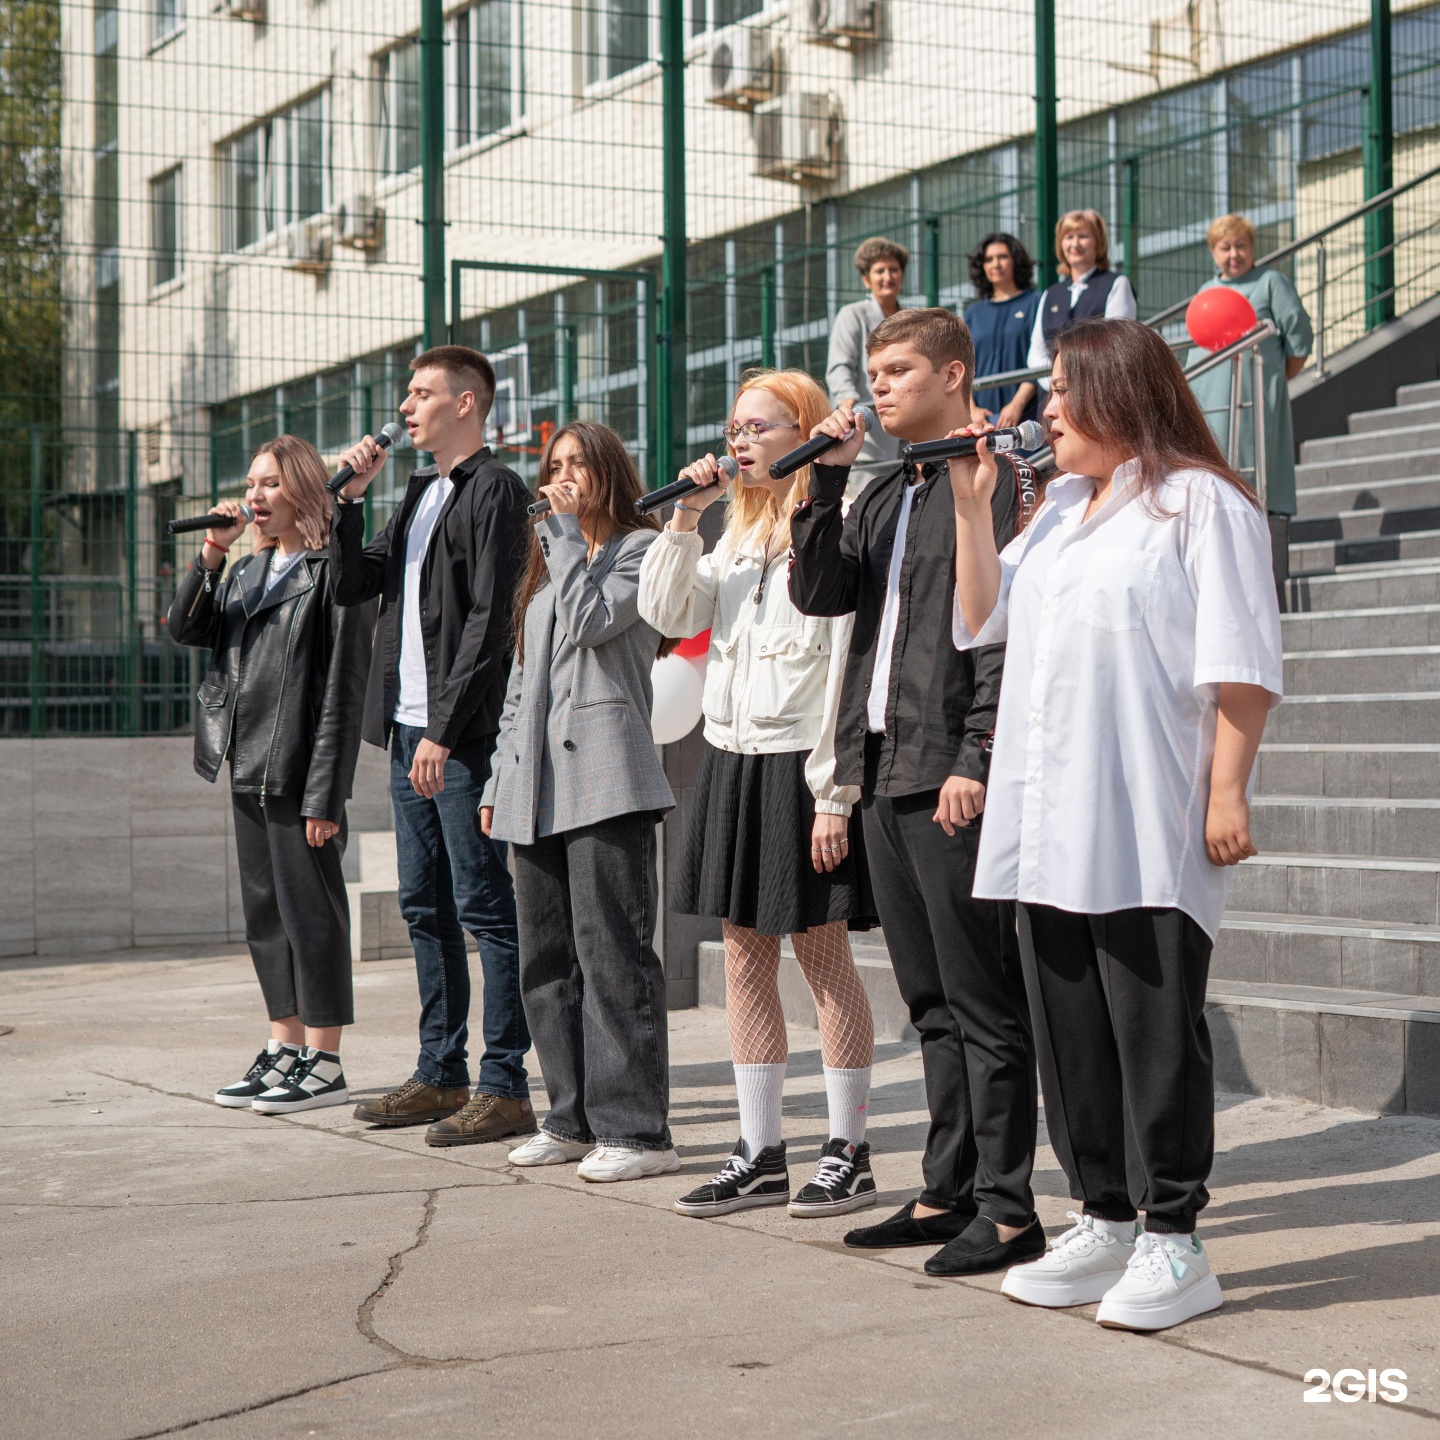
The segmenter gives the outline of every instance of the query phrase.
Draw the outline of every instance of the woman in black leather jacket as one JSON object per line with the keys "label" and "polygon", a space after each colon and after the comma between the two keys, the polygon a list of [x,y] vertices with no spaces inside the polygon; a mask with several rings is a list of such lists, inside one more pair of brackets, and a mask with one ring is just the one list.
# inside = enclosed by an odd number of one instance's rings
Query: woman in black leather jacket
{"label": "woman in black leather jacket", "polygon": [[218,1105],[280,1113],[345,1103],[349,1097],[339,1057],[341,1028],[353,1022],[349,909],[341,865],[346,836],[344,814],[360,743],[360,717],[375,617],[373,605],[338,608],[331,594],[328,547],[332,501],[325,487],[328,472],[314,447],[298,437],[280,436],[257,449],[247,479],[246,504],[254,513],[253,549],[223,576],[227,553],[247,526],[239,502],[221,502],[215,509],[235,518],[231,526],[207,531],[203,549],[178,588],[166,623],[175,642],[212,650],[209,668],[197,695],[196,771],[213,783],[226,759],[230,761],[235,836],[247,938],[271,1022],[271,1038],[243,1079],[218,1091]]}

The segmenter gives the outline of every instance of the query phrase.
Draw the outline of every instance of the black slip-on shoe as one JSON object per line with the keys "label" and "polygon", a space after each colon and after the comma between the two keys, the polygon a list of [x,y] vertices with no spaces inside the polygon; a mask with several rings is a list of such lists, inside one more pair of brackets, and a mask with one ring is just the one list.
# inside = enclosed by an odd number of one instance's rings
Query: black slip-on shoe
{"label": "black slip-on shoe", "polygon": [[1020,1234],[1008,1241],[1000,1240],[996,1223],[987,1217],[977,1215],[964,1230],[924,1263],[925,1273],[937,1276],[959,1276],[991,1273],[1036,1259],[1045,1253],[1047,1244],[1044,1229],[1035,1215]]}
{"label": "black slip-on shoe", "polygon": [[885,1221],[850,1231],[844,1237],[844,1244],[853,1248],[892,1248],[936,1245],[959,1235],[975,1218],[974,1212],[947,1212],[940,1215],[917,1218],[912,1214],[918,1201],[912,1200]]}

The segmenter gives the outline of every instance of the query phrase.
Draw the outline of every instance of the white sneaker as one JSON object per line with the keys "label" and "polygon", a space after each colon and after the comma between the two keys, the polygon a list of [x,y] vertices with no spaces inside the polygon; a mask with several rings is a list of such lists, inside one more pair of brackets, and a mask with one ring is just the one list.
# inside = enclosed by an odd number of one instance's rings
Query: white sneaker
{"label": "white sneaker", "polygon": [[542,1129],[538,1133],[510,1151],[508,1156],[509,1164],[524,1167],[554,1165],[578,1161],[590,1152],[593,1147],[587,1143],[568,1142]]}
{"label": "white sneaker", "polygon": [[1194,1236],[1165,1235],[1146,1232],[1138,1236],[1125,1274],[1103,1298],[1095,1319],[1105,1327],[1149,1331],[1164,1329],[1219,1307],[1224,1302],[1220,1286],[1210,1269],[1207,1254]]}
{"label": "white sneaker", "polygon": [[1067,1212],[1074,1226],[1052,1241],[1047,1253],[1037,1260],[1009,1268],[1001,1287],[1002,1294],[1021,1303],[1050,1308],[1075,1306],[1099,1302],[1125,1274],[1135,1246],[1133,1223],[1129,1239],[1115,1235],[1104,1221],[1097,1224],[1093,1217]]}
{"label": "white sneaker", "polygon": [[579,1164],[577,1172],[581,1178],[593,1182],[614,1182],[631,1180],[673,1172],[680,1168],[680,1158],[673,1148],[663,1151],[634,1149],[627,1147],[601,1144],[592,1149]]}

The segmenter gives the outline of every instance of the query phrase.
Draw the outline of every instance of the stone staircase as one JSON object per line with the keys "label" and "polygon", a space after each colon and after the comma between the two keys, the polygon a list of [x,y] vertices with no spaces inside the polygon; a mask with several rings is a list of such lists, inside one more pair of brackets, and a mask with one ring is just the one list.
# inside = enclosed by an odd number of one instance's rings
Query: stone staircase
{"label": "stone staircase", "polygon": [[1440,1114],[1440,382],[1401,387],[1392,408],[1350,415],[1348,435],[1305,442],[1297,475],[1299,515],[1292,525],[1288,612],[1283,618],[1287,702],[1271,716],[1259,762],[1253,815],[1260,856],[1240,867],[1212,966],[1210,1009],[1221,1085],[1386,1113]]}

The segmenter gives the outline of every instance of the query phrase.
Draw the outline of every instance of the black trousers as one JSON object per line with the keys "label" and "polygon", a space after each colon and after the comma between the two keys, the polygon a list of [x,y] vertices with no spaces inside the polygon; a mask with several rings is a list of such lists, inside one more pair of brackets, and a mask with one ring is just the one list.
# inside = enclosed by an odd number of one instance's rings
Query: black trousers
{"label": "black trousers", "polygon": [[1037,1129],[1035,1063],[1012,905],[971,898],[980,831],[974,823],[949,836],[932,819],[938,800],[937,790],[899,798],[876,797],[865,787],[864,820],[872,887],[898,985],[920,1038],[930,1124],[922,1166],[925,1188],[919,1199],[923,1205],[952,1210],[975,1210],[1002,1225],[1026,1225],[1034,1212],[1031,1180]]}
{"label": "black trousers", "polygon": [[652,812],[635,812],[513,846],[516,903],[520,942],[520,978],[525,1012],[551,1104],[544,1128],[564,1140],[662,1150],[672,1148],[668,1119],[668,1025],[665,975],[652,943],[658,908],[656,817]]}
{"label": "black trousers", "polygon": [[1049,1136],[1075,1197],[1095,1217],[1124,1222],[1145,1209],[1147,1231],[1189,1234],[1209,1196],[1205,1185],[1213,1159],[1214,1115],[1213,1062],[1204,1006],[1212,941],[1189,915],[1177,909],[1133,909],[1091,916],[1023,903],[1019,908],[1019,939],[1030,998]]}
{"label": "black trousers", "polygon": [[232,792],[233,814],[247,940],[270,1020],[298,1016],[302,1024],[313,1027],[347,1026],[354,1023],[349,908],[341,864],[348,831],[342,815],[340,832],[321,848],[309,846],[298,796],[268,794],[262,808],[257,794]]}

